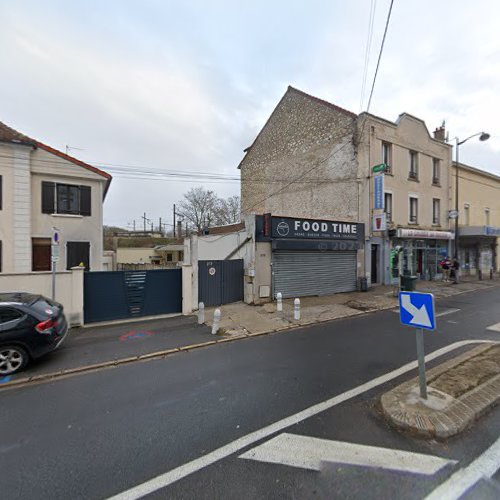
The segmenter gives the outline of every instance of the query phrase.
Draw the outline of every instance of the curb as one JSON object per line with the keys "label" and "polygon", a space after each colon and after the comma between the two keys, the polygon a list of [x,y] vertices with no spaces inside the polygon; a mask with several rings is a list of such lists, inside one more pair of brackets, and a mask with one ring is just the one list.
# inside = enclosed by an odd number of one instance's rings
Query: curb
{"label": "curb", "polygon": [[488,344],[480,346],[466,352],[427,371],[428,394],[443,400],[448,399],[442,409],[433,409],[420,403],[415,404],[415,395],[418,388],[418,378],[414,378],[383,394],[380,400],[384,416],[396,427],[424,438],[434,438],[442,440],[449,438],[463,431],[500,401],[500,373],[456,399],[431,387],[430,383],[448,370],[488,350],[499,342],[492,341]]}
{"label": "curb", "polygon": [[[52,372],[19,379],[0,384],[0,390],[27,385],[31,383],[44,382],[68,376],[77,375],[82,373],[96,371],[101,369],[110,368],[139,361],[145,361],[153,359],[157,359],[181,352],[185,352],[210,346],[250,338],[286,332],[300,328],[305,328],[313,325],[326,323],[357,316],[370,314],[375,312],[393,309],[394,305],[362,311],[358,310],[352,314],[337,317],[337,318],[311,320],[300,324],[295,324],[291,323],[282,327],[271,330],[244,334],[185,346],[177,347],[145,354],[72,368],[64,369],[56,372]],[[478,290],[479,289],[460,291],[452,295],[474,292]],[[490,284],[487,288],[495,286]]]}

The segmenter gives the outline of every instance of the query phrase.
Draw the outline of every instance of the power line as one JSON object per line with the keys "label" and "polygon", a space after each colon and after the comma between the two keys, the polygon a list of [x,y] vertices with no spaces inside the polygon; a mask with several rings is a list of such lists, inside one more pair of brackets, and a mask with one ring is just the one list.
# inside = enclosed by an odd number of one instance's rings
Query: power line
{"label": "power line", "polygon": [[370,9],[368,27],[368,32],[366,45],[362,85],[361,92],[359,108],[360,112],[362,111],[366,86],[366,79],[367,81],[369,63],[373,33],[373,28],[375,16],[376,4],[376,0],[372,0]]}

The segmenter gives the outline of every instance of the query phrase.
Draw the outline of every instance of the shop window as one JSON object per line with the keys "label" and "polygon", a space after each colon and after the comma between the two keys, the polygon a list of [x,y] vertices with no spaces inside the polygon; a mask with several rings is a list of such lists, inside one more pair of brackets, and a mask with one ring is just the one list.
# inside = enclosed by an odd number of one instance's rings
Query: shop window
{"label": "shop window", "polygon": [[385,193],[384,196],[385,197],[384,202],[386,217],[386,219],[387,223],[392,222],[392,193]]}
{"label": "shop window", "polygon": [[439,225],[440,223],[440,199],[433,198],[433,224],[435,225]]}
{"label": "shop window", "polygon": [[382,161],[386,166],[386,167],[385,173],[389,173],[388,174],[392,173],[392,144],[384,141],[382,143]]}
{"label": "shop window", "polygon": [[469,204],[465,204],[464,207],[464,224],[468,226],[470,223],[470,208]]}
{"label": "shop window", "polygon": [[413,224],[417,224],[418,222],[418,198],[414,197],[410,197],[409,202],[409,209],[410,207],[409,214],[409,222]]}
{"label": "shop window", "polygon": [[409,179],[414,180],[418,180],[418,153],[414,151],[409,151]]}
{"label": "shop window", "polygon": [[433,170],[432,181],[433,185],[440,185],[440,160],[436,158],[432,158],[433,164]]}
{"label": "shop window", "polygon": [[489,226],[490,224],[490,210],[489,208],[485,208],[485,225]]}
{"label": "shop window", "polygon": [[51,238],[32,238],[32,271],[51,271]]}

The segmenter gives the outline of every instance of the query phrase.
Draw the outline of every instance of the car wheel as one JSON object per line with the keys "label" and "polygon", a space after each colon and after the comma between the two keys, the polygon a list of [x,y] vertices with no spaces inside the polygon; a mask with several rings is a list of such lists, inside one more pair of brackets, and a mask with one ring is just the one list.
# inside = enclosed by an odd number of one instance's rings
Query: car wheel
{"label": "car wheel", "polygon": [[0,376],[10,375],[20,370],[25,367],[29,359],[27,352],[23,348],[16,346],[0,346]]}

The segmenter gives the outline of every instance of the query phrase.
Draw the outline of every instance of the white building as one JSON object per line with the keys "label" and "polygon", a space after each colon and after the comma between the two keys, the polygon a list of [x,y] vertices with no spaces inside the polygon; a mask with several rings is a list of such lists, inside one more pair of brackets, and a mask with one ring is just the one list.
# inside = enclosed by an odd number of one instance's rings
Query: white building
{"label": "white building", "polygon": [[103,251],[103,201],[111,181],[111,176],[105,172],[26,136],[0,122],[0,273],[25,273],[47,271],[51,269],[51,240],[54,226],[60,236],[58,271],[64,271],[83,262],[87,270],[102,271]]}

